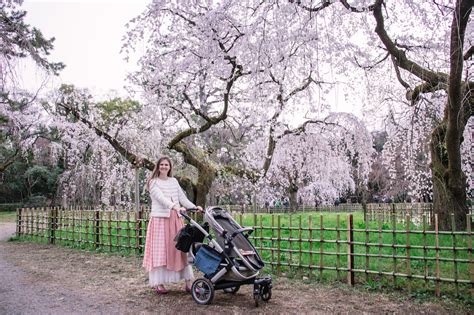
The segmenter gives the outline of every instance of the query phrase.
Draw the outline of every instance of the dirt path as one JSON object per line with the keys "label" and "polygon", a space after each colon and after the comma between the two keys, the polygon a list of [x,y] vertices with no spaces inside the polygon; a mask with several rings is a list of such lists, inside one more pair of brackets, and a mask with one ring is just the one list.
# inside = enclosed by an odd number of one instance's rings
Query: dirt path
{"label": "dirt path", "polygon": [[[15,233],[15,223],[0,223],[0,239],[4,242],[0,242],[0,314],[36,314],[40,313],[61,314],[95,313],[113,311],[116,309],[110,306],[102,307],[99,300],[95,300],[76,292],[70,292],[61,288],[57,283],[49,284],[40,280],[49,278],[48,273],[43,273],[33,265],[33,270],[26,270],[19,264],[8,260],[9,249],[14,249],[7,246],[14,243],[4,243]],[[27,262],[28,256],[26,256],[19,263]]]}
{"label": "dirt path", "polygon": [[14,236],[15,232],[15,223],[9,222],[0,222],[0,241],[4,241],[9,239],[10,237]]}
{"label": "dirt path", "polygon": [[[234,314],[255,313],[299,314],[304,313],[321,314],[336,313],[405,314],[409,313],[428,314],[466,314],[470,312],[459,305],[453,305],[442,302],[419,304],[409,300],[344,288],[324,287],[316,284],[308,285],[293,282],[283,278],[276,280],[274,284],[273,297],[269,303],[264,303],[258,308],[254,307],[250,286],[245,286],[235,295],[225,294],[221,291],[216,293],[213,304],[206,306],[199,306],[193,301],[191,296],[181,290],[182,284],[171,286],[172,292],[165,296],[157,296],[147,285],[147,276],[141,267],[141,259],[136,257],[126,257],[88,252],[56,246],[21,242],[12,242],[0,241],[0,314],[36,314],[40,313],[57,314],[89,314],[110,313],[114,314],[189,313],[197,314],[228,313]],[[14,232],[14,224],[0,224],[0,237],[5,240]]]}

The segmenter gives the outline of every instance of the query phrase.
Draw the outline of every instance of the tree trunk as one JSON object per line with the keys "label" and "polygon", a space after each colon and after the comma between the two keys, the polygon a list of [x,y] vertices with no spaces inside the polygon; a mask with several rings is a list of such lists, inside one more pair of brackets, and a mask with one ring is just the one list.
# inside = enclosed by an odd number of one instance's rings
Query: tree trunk
{"label": "tree trunk", "polygon": [[202,167],[198,169],[198,178],[196,186],[195,204],[200,206],[205,207],[206,203],[206,198],[212,186],[212,184],[216,176],[216,172],[213,168],[205,166],[207,167]]}
{"label": "tree trunk", "polygon": [[297,185],[291,184],[289,190],[288,188],[289,196],[290,212],[296,212],[296,211],[298,207],[298,187]]}
{"label": "tree trunk", "polygon": [[448,101],[446,105],[444,121],[434,130],[431,143],[432,161],[434,206],[434,213],[438,214],[439,228],[443,230],[448,230],[452,229],[450,214],[454,213],[454,225],[457,230],[464,230],[466,226],[466,216],[468,212],[466,201],[466,177],[461,168],[461,146],[464,129],[469,117],[464,117],[463,102],[469,102],[465,97],[465,93],[468,88],[462,81],[463,61],[463,51],[464,37],[473,2],[464,0],[457,0],[451,27],[450,66],[450,73],[448,85]]}
{"label": "tree trunk", "polygon": [[444,122],[433,131],[431,145],[433,188],[433,212],[438,215],[439,230],[452,230],[452,221],[451,214],[454,214],[454,221],[456,230],[464,230],[466,227],[466,216],[468,213],[468,208],[466,202],[466,176],[460,169],[456,172],[449,168],[449,156],[452,156],[455,152],[448,153],[446,142],[446,122]]}
{"label": "tree trunk", "polygon": [[195,203],[197,194],[196,187],[189,177],[180,177],[176,176],[176,178],[184,191],[188,199],[194,203]]}
{"label": "tree trunk", "polygon": [[188,199],[194,203],[199,206],[205,207],[206,203],[207,195],[208,195],[216,176],[216,172],[213,168],[198,168],[198,177],[196,185],[193,183],[190,178],[185,177],[181,177],[177,178],[181,187],[185,192]]}

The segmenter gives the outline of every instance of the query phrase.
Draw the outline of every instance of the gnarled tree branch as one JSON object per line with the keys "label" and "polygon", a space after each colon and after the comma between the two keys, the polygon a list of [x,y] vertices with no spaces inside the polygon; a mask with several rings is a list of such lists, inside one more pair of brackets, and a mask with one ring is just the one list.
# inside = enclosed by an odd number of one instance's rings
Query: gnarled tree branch
{"label": "gnarled tree branch", "polygon": [[86,118],[81,115],[77,109],[70,105],[65,103],[60,102],[56,105],[63,107],[68,112],[72,114],[73,116],[95,132],[98,136],[103,138],[108,141],[111,146],[119,153],[129,162],[133,165],[138,167],[143,166],[149,170],[153,170],[155,164],[146,158],[140,157],[136,154],[125,148],[118,140],[114,138],[106,132],[96,126],[90,121]]}
{"label": "gnarled tree branch", "polygon": [[401,68],[411,73],[427,83],[434,89],[445,89],[448,81],[448,75],[444,73],[435,72],[414,62],[407,57],[405,51],[399,49],[385,30],[384,19],[382,12],[382,6],[384,2],[383,0],[376,0],[372,11],[376,21],[376,26],[375,31],[391,56],[393,57],[396,65]]}

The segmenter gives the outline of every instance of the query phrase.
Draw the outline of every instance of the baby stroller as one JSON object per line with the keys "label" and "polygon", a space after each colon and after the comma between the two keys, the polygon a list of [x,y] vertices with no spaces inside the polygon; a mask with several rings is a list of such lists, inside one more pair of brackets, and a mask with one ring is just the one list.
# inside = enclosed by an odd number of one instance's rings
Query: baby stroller
{"label": "baby stroller", "polygon": [[[215,291],[221,289],[226,293],[236,293],[242,285],[253,284],[253,295],[256,307],[261,299],[266,302],[272,297],[272,280],[270,276],[258,277],[259,271],[263,268],[264,263],[254,247],[247,238],[253,231],[253,227],[242,228],[227,211],[219,207],[211,207],[205,210],[204,218],[206,223],[202,226],[184,212],[180,212],[188,223],[178,234],[176,238],[176,248],[189,254],[190,259],[197,268],[204,273],[204,277],[196,279],[193,283],[191,290],[193,299],[199,304],[211,304]],[[209,232],[209,228],[215,233],[215,239]],[[192,211],[196,209],[187,209]]]}

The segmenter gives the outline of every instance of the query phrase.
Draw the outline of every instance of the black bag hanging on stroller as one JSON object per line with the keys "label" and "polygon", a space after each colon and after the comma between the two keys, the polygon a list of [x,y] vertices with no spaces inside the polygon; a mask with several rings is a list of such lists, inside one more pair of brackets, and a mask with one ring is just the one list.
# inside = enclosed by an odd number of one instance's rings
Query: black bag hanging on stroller
{"label": "black bag hanging on stroller", "polygon": [[[205,235],[196,227],[189,224],[186,224],[179,232],[175,238],[176,243],[175,247],[179,250],[186,253],[190,250],[192,243],[199,243],[203,242]],[[209,231],[209,227],[207,221],[202,227],[207,231]]]}

